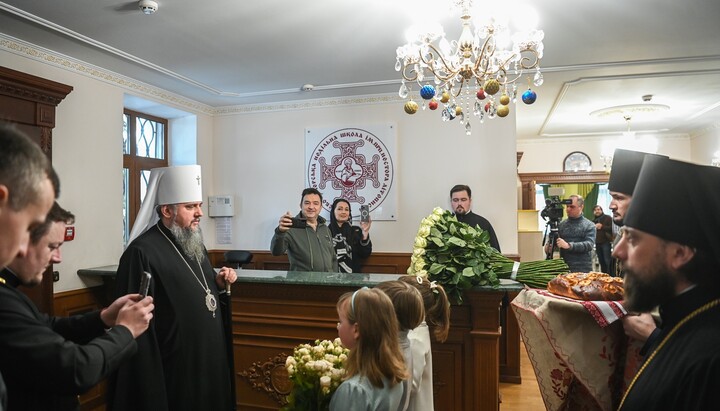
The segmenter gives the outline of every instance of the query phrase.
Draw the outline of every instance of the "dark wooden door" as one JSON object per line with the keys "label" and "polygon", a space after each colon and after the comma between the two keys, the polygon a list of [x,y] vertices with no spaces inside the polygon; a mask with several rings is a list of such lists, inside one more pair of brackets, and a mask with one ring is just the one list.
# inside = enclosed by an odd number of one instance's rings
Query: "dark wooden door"
{"label": "dark wooden door", "polygon": [[[55,110],[57,105],[72,91],[73,87],[6,68],[0,66],[0,121],[14,123],[18,129],[24,132],[40,145],[44,153],[52,160],[52,130],[55,125]],[[53,270],[51,265],[43,275],[43,281],[39,286],[31,288],[23,288],[24,292],[31,298],[41,312],[53,315]]]}

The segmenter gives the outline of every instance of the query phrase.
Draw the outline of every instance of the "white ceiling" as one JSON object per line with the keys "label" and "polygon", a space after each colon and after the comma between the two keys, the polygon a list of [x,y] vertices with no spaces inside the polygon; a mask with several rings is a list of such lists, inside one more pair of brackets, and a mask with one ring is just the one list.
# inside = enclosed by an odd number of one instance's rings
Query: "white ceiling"
{"label": "white ceiling", "polygon": [[[0,3],[0,32],[215,107],[337,97],[395,94],[400,85],[399,74],[394,69],[396,47],[404,43],[404,32],[418,13],[431,13],[430,6],[416,0],[316,0],[305,2],[274,0],[255,1],[231,0],[159,0],[159,10],[154,15],[142,15],[135,1],[89,0],[11,0]],[[588,113],[606,107],[642,103],[641,95],[653,94],[652,103],[669,105],[671,109],[660,116],[633,116],[632,130],[660,135],[693,134],[720,123],[720,0],[611,0],[599,1],[545,0],[533,3],[540,16],[539,28],[545,31],[544,85],[534,88],[539,97],[535,105],[517,105],[518,139],[618,134],[626,129],[622,115],[594,118]],[[440,20],[450,39],[459,36],[459,18],[456,14]],[[306,83],[316,85],[311,93],[299,90]],[[480,2],[484,10],[492,10],[491,2]]]}

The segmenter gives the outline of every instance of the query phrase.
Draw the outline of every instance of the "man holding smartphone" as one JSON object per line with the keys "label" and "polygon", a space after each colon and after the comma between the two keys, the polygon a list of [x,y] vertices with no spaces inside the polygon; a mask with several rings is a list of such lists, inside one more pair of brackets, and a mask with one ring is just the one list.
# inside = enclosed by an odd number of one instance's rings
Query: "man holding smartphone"
{"label": "man holding smartphone", "polygon": [[99,382],[137,352],[135,339],[146,330],[153,315],[152,298],[143,298],[136,294],[122,296],[102,310],[66,317],[53,317],[39,312],[29,298],[19,290],[17,286],[33,287],[39,285],[48,264],[62,262],[60,248],[65,240],[65,227],[74,221],[74,216],[55,202],[44,223],[30,231],[30,243],[25,254],[14,259],[0,274],[0,350],[3,354],[0,360],[0,369],[7,380],[10,410],[40,410],[69,411],[78,409],[78,396]]}
{"label": "man holding smartphone", "polygon": [[277,256],[287,253],[290,264],[290,271],[338,272],[338,264],[333,243],[332,236],[324,218],[320,214],[322,207],[322,195],[316,188],[307,188],[302,192],[300,205],[301,211],[294,218],[289,211],[280,217],[279,223],[271,240],[270,249],[271,253]]}

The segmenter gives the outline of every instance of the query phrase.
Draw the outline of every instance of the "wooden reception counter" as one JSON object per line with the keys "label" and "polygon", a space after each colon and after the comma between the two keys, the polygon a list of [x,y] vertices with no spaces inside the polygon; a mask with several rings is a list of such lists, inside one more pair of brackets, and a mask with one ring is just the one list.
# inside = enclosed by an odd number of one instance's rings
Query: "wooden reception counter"
{"label": "wooden reception counter", "polygon": [[[254,270],[237,270],[239,278],[232,288],[233,333],[238,410],[276,410],[285,403],[285,396],[290,392],[290,384],[284,367],[285,359],[297,345],[320,339],[334,339],[337,335],[337,316],[335,304],[341,294],[366,286],[372,287],[380,282],[398,278],[397,274],[348,274]],[[515,282],[497,288],[479,287],[466,292],[463,305],[452,306],[451,328],[448,340],[443,345],[433,341],[434,390],[436,409],[446,411],[462,410],[495,411],[499,409],[499,381],[502,368],[500,358],[509,351],[519,353],[517,327],[514,316],[501,317],[501,302],[509,296],[511,300],[523,287]],[[81,270],[84,275],[114,276],[114,267],[102,267],[97,269]],[[510,380],[519,379],[519,364],[505,370]],[[513,322],[507,329],[515,331],[502,335],[505,340],[501,343],[501,321]]]}

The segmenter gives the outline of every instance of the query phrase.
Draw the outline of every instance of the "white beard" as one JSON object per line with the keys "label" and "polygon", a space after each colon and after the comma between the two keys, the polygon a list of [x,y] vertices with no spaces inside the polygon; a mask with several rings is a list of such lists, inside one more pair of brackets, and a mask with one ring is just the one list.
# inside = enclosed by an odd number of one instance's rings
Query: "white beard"
{"label": "white beard", "polygon": [[205,253],[204,244],[201,229],[198,227],[195,231],[191,228],[180,228],[174,221],[170,228],[170,230],[183,252],[189,257],[200,263],[203,261]]}

